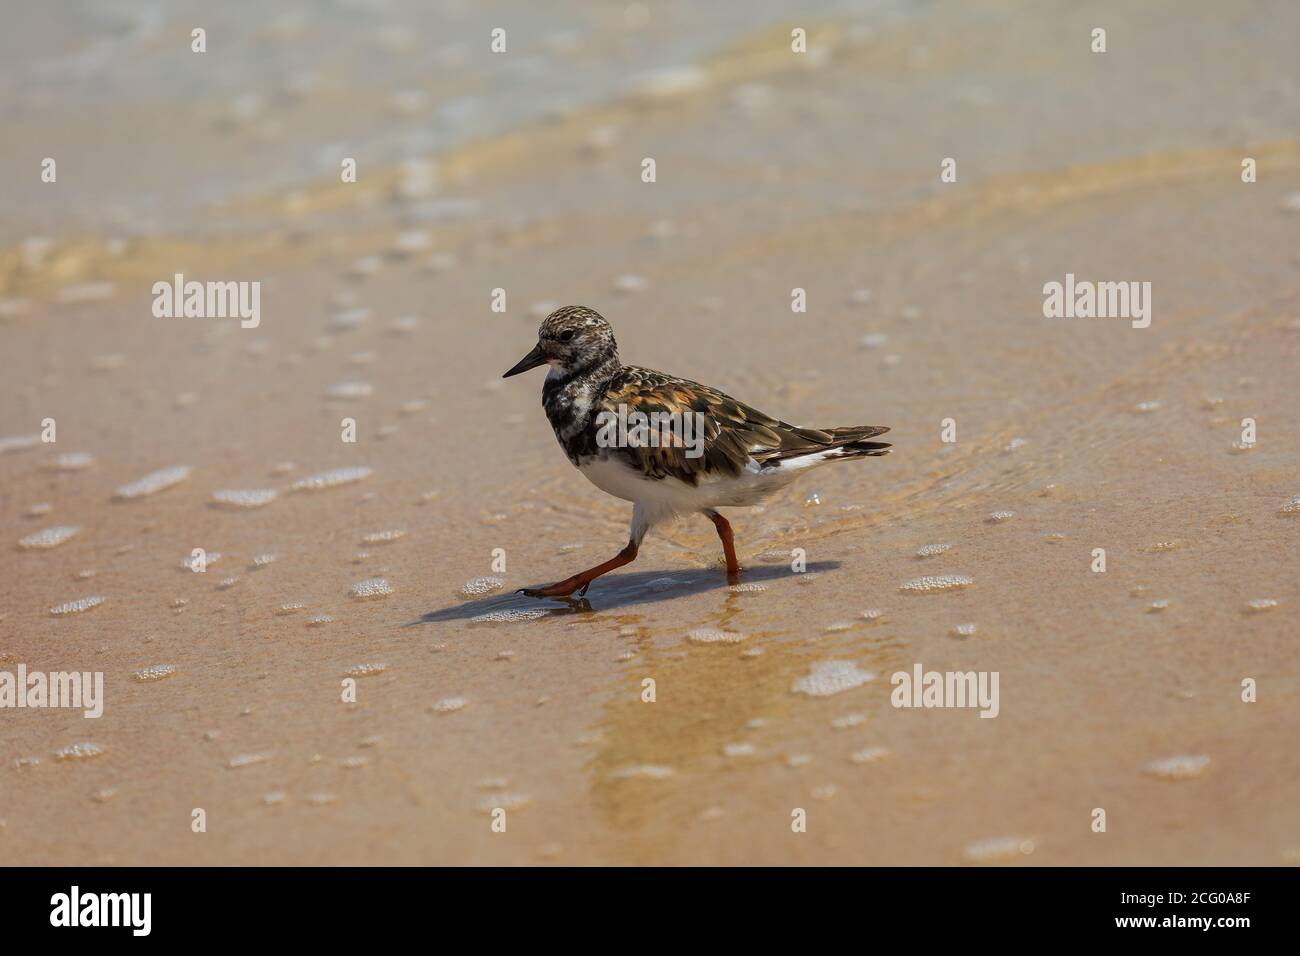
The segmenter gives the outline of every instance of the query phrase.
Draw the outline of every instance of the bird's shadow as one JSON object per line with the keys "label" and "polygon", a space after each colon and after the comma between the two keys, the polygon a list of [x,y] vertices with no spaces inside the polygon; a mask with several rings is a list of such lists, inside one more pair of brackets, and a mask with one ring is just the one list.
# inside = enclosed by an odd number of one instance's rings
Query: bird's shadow
{"label": "bird's shadow", "polygon": [[[651,604],[728,587],[727,575],[720,569],[696,569],[675,571],[643,571],[620,574],[596,581],[584,598],[532,598],[517,593],[480,598],[426,613],[405,626],[484,618],[483,622],[535,618],[540,610],[546,616],[614,610],[631,606]],[[793,572],[788,564],[772,564],[746,568],[740,575],[739,584],[763,583],[808,573],[833,571],[841,566],[837,560],[808,563],[806,572]]]}

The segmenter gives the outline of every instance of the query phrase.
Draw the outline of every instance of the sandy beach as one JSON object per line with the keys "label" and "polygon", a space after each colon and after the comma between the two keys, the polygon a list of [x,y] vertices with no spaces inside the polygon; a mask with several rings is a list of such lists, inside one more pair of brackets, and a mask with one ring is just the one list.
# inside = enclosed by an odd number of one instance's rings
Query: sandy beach
{"label": "sandy beach", "polygon": [[[256,4],[168,4],[84,17],[35,7],[14,13],[1,44],[0,269],[0,670],[103,672],[104,716],[57,708],[0,709],[0,860],[7,864],[898,865],[1277,865],[1300,862],[1299,631],[1300,95],[1296,4],[977,2],[754,4],[409,3],[292,3],[271,17]],[[699,516],[653,531],[635,563],[594,583],[583,606],[514,595],[608,559],[625,543],[630,507],[588,484],[563,456],[540,405],[541,370],[503,381],[553,307],[595,307],[614,325],[624,360],[711,384],[776,417],[806,425],[889,424],[892,454],[822,468],[759,508],[730,511],[745,574],[729,588],[713,526]],[[999,713],[893,707],[891,674],[924,670],[999,673]],[[154,283],[188,279],[260,283],[259,321],[156,316]],[[1078,280],[1150,283],[1149,327],[1123,317],[1045,317],[1044,285]],[[207,25],[207,53],[191,53],[191,29]],[[507,52],[490,52],[492,28],[507,29]]]}

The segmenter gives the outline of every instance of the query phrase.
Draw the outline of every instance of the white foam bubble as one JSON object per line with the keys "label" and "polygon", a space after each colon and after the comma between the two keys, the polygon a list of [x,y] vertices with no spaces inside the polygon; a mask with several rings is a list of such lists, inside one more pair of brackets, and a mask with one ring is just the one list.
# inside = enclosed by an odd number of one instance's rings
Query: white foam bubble
{"label": "white foam bubble", "polygon": [[504,609],[487,612],[470,618],[471,623],[507,623],[539,619],[547,616],[550,612],[544,609]]}
{"label": "white foam bubble", "polygon": [[66,542],[79,532],[80,528],[75,526],[55,526],[26,536],[20,539],[18,543],[19,547],[25,549],[50,549],[58,546]]}
{"label": "white foam bubble", "polygon": [[373,393],[373,387],[368,383],[356,381],[349,381],[335,384],[329,387],[327,394],[329,398],[340,399],[352,399],[368,397]]}
{"label": "white foam bubble", "polygon": [[891,755],[891,751],[885,747],[879,746],[871,746],[855,752],[850,756],[850,760],[856,764],[866,764],[873,763]]}
{"label": "white foam bubble", "polygon": [[810,673],[795,680],[792,686],[792,691],[810,696],[830,696],[862,685],[875,679],[876,674],[859,669],[853,661],[831,660],[814,662],[811,666]]}
{"label": "white foam bubble", "polygon": [[392,529],[364,534],[360,541],[365,544],[382,544],[395,542],[405,536],[406,531],[398,529]]}
{"label": "white foam bubble", "polygon": [[928,575],[917,578],[900,585],[900,590],[918,593],[939,592],[963,588],[973,584],[973,578],[965,575],[955,574],[946,574],[942,575]]}
{"label": "white foam bubble", "polygon": [[87,469],[93,464],[94,459],[91,454],[84,452],[71,452],[58,455],[50,464],[51,470],[62,471],[75,471]]}
{"label": "white foam bubble", "polygon": [[245,489],[241,490],[220,490],[213,492],[212,497],[217,504],[234,508],[252,509],[264,506],[275,500],[278,496],[278,492],[273,489]]}
{"label": "white foam bubble", "polygon": [[92,759],[101,756],[105,750],[99,745],[93,742],[83,742],[64,747],[54,752],[54,757],[59,761]]}
{"label": "white foam bubble", "polygon": [[988,838],[971,843],[964,849],[964,856],[970,861],[981,862],[1010,859],[1031,854],[1035,848],[1035,842],[1031,838],[1015,836],[1017,837],[998,837]]}
{"label": "white foam bubble", "polygon": [[176,465],[157,470],[118,488],[115,493],[116,498],[126,500],[149,496],[170,488],[187,480],[191,473],[191,467],[183,465]]}
{"label": "white foam bubble", "polygon": [[1211,761],[1209,756],[1201,755],[1191,756],[1179,755],[1157,759],[1149,763],[1146,768],[1149,773],[1162,779],[1177,780],[1188,779],[1200,776],[1207,770]]}
{"label": "white foam bubble", "polygon": [[98,606],[104,602],[105,598],[101,596],[89,596],[60,604],[50,608],[49,613],[54,616],[65,616],[84,612]]}
{"label": "white foam bubble", "polygon": [[358,582],[351,587],[349,594],[357,599],[375,599],[387,597],[393,594],[394,590],[390,583],[384,577],[375,577]]}
{"label": "white foam bubble", "polygon": [[299,480],[291,486],[291,490],[298,491],[315,491],[327,489],[361,481],[373,473],[371,468],[363,466],[356,466],[334,469],[318,473]]}
{"label": "white foam bubble", "polygon": [[250,753],[248,754],[238,755],[230,759],[227,766],[231,769],[238,769],[259,764],[264,763],[270,760],[270,755],[266,753]]}
{"label": "white foam bubble", "polygon": [[936,556],[944,553],[948,551],[952,548],[952,544],[929,544],[922,547],[916,552],[916,556],[922,558]]}
{"label": "white foam bubble", "polygon": [[675,771],[671,767],[659,765],[644,764],[624,767],[611,772],[610,779],[615,780],[638,779],[650,779],[654,780],[665,779],[674,775]]}
{"label": "white foam bubble", "polygon": [[133,674],[133,679],[139,682],[153,682],[163,680],[174,675],[177,669],[175,665],[169,664],[156,664],[137,671]]}
{"label": "white foam bubble", "polygon": [[1178,539],[1161,541],[1149,546],[1146,550],[1152,553],[1164,553],[1177,550],[1182,547],[1182,541]]}

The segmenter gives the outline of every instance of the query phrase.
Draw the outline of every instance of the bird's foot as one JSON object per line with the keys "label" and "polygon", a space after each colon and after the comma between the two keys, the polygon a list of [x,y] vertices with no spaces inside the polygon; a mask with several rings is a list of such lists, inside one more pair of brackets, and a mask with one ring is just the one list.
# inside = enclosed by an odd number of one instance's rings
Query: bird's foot
{"label": "bird's foot", "polygon": [[532,597],[566,597],[576,592],[581,598],[595,579],[608,572],[629,563],[635,559],[637,551],[636,543],[632,541],[615,558],[556,583],[540,589],[520,589],[520,593]]}
{"label": "bird's foot", "polygon": [[590,584],[590,580],[583,580],[581,576],[575,576],[542,588],[527,588],[519,589],[517,593],[536,598],[547,598],[568,597],[576,591],[579,597],[585,594]]}

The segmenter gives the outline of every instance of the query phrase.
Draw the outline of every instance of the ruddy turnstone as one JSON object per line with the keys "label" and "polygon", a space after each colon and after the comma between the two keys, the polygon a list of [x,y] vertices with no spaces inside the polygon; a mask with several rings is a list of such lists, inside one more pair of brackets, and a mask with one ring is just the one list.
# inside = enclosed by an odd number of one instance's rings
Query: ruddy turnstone
{"label": "ruddy turnstone", "polygon": [[[502,377],[510,377],[544,364],[551,365],[543,386],[543,407],[569,460],[599,489],[634,504],[629,543],[615,558],[544,588],[521,590],[531,597],[561,597],[585,592],[595,578],[634,560],[646,532],[659,521],[679,515],[701,513],[711,519],[721,539],[729,578],[734,581],[739,572],[731,526],[716,508],[753,505],[807,471],[826,462],[887,454],[891,445],[868,440],[889,430],[886,426],[852,426],[821,429],[794,426],[764,414],[711,387],[649,369],[621,364],[611,325],[593,309],[571,305],[552,312],[540,326],[537,345]],[[658,427],[615,431],[610,426],[614,420],[658,421]]]}

